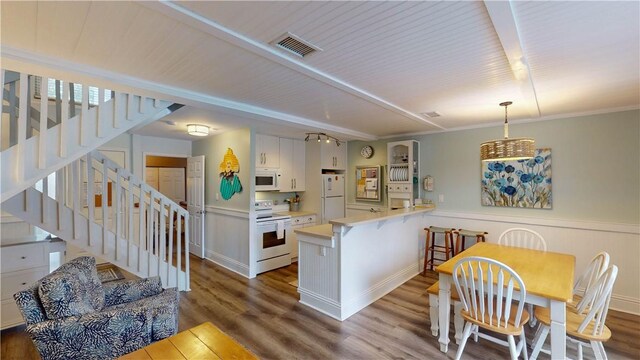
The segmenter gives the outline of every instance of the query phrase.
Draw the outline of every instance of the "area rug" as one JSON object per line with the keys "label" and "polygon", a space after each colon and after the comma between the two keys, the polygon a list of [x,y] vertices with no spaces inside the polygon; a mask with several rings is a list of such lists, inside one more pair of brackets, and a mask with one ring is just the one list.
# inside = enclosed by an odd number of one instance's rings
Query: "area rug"
{"label": "area rug", "polygon": [[120,269],[111,264],[102,264],[97,266],[97,270],[98,276],[101,282],[108,282],[113,281],[120,280],[125,278]]}

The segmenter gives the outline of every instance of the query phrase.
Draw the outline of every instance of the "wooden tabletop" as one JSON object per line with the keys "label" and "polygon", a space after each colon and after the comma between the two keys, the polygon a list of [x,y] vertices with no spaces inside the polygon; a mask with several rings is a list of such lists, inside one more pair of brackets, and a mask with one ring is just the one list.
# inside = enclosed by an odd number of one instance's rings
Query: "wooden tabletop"
{"label": "wooden tabletop", "polygon": [[207,322],[195,327],[149,345],[141,349],[119,358],[128,360],[135,359],[234,359],[258,359],[255,355],[219,329],[209,322]]}
{"label": "wooden tabletop", "polygon": [[518,273],[525,285],[527,292],[547,298],[566,302],[572,299],[575,263],[575,257],[572,255],[534,250],[500,245],[492,243],[481,242],[474,245],[437,267],[435,271],[451,275],[456,262],[464,257],[477,256],[485,257],[502,262]]}

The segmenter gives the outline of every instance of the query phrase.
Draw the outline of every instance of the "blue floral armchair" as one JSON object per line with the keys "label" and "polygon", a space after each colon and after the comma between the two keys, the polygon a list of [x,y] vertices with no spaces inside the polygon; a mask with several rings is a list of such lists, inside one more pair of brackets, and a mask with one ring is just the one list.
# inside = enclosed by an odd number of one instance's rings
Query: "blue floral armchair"
{"label": "blue floral armchair", "polygon": [[178,310],[179,294],[176,288],[163,289],[159,277],[136,280],[125,280],[102,284],[98,278],[94,257],[80,257],[65,264],[39,281],[29,289],[16,293],[14,297],[27,325],[26,330],[33,340],[43,359],[106,359],[115,358],[136,350],[153,342],[176,334],[178,327]]}

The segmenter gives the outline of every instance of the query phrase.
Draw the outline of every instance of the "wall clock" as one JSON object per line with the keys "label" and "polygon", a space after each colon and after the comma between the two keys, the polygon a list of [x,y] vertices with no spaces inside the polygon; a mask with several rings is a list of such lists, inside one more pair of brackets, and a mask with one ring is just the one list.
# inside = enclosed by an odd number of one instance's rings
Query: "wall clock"
{"label": "wall clock", "polygon": [[362,157],[366,158],[367,159],[371,158],[373,155],[374,151],[372,147],[373,146],[367,145],[362,148],[360,153]]}

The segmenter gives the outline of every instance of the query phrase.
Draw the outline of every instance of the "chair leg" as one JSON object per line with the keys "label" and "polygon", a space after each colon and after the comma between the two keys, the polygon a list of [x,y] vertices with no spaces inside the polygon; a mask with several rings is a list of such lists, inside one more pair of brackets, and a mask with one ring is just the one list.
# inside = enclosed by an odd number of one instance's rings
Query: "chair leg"
{"label": "chair leg", "polygon": [[471,332],[472,324],[468,322],[467,322],[464,328],[464,330],[462,336],[461,342],[458,348],[455,359],[460,360],[461,357],[464,350],[464,348],[469,337]]}
{"label": "chair leg", "polygon": [[529,326],[532,328],[537,324],[537,320],[535,316],[534,315],[534,307],[532,304],[528,304],[528,309],[530,316]]}
{"label": "chair leg", "polygon": [[520,336],[520,340],[519,345],[523,346],[522,347],[522,352],[524,360],[528,360],[528,355],[526,339],[524,328]]}
{"label": "chair leg", "polygon": [[[464,246],[463,242],[461,245],[461,236],[460,233],[457,233],[456,237],[455,248],[455,254],[457,254],[464,250]],[[463,237],[462,237],[463,240],[465,238]],[[461,247],[462,245],[462,249],[461,251]]]}
{"label": "chair leg", "polygon": [[[580,342],[577,343],[578,349],[578,358],[579,360],[583,360],[583,350],[582,343]],[[595,348],[594,351],[595,353]]]}
{"label": "chair leg", "polygon": [[435,255],[435,233],[431,233],[431,246],[430,265],[430,270],[433,270],[433,267]]}
{"label": "chair leg", "polygon": [[515,344],[514,336],[512,335],[508,335],[508,341],[509,349],[511,357],[512,360],[517,360],[519,355]]}
{"label": "chair leg", "polygon": [[550,328],[542,324],[541,323],[539,333],[537,337],[534,341],[533,347],[531,355],[531,359],[534,360],[536,359],[545,342],[550,329]]}
{"label": "chair leg", "polygon": [[591,346],[594,352],[596,360],[606,360],[608,359],[605,351],[603,343],[598,341],[591,341]]}
{"label": "chair leg", "polygon": [[426,236],[425,247],[424,258],[423,275],[426,275],[427,268],[428,262],[429,241],[429,238],[430,230],[426,229]]}
{"label": "chair leg", "polygon": [[435,338],[438,336],[439,326],[439,299],[438,295],[429,294],[430,313],[431,329],[432,334]]}
{"label": "chair leg", "polygon": [[463,330],[464,330],[464,319],[461,315],[461,312],[463,308],[462,302],[458,301],[454,301],[454,318],[455,338],[456,344],[460,344],[461,339]]}

